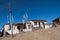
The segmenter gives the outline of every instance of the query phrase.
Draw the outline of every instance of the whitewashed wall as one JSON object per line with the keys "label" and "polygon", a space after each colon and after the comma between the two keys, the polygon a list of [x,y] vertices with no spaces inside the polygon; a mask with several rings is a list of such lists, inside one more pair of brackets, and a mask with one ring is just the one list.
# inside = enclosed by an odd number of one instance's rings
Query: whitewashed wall
{"label": "whitewashed wall", "polygon": [[45,25],[45,29],[51,28],[53,26],[51,25]]}
{"label": "whitewashed wall", "polygon": [[[41,29],[42,27],[44,30],[44,26],[42,22],[40,22]],[[43,23],[46,24],[48,23],[46,22]],[[46,26],[47,25],[45,25],[45,26]]]}
{"label": "whitewashed wall", "polygon": [[49,25],[45,25],[45,29],[47,29],[51,27]]}
{"label": "whitewashed wall", "polygon": [[47,24],[47,22],[43,22],[46,24]]}
{"label": "whitewashed wall", "polygon": [[40,22],[41,29],[42,28],[44,28],[44,26],[42,22]]}
{"label": "whitewashed wall", "polygon": [[4,25],[5,32],[6,31],[10,29],[10,26],[8,25]]}
{"label": "whitewashed wall", "polygon": [[[5,25],[4,28],[5,28],[5,32],[9,32],[7,33],[12,34],[12,30],[11,30],[9,25]],[[13,34],[18,34],[19,32],[20,31],[16,28],[18,27],[13,25]],[[10,30],[9,31],[9,29],[10,29]]]}
{"label": "whitewashed wall", "polygon": [[[19,33],[19,30],[17,29],[15,30],[13,30],[13,33],[14,35]],[[12,32],[12,30],[9,30],[7,31],[11,36]]]}
{"label": "whitewashed wall", "polygon": [[[32,25],[30,24],[26,24],[26,29],[23,29],[23,32],[32,31]],[[28,28],[29,26],[27,25],[30,25],[30,28]]]}
{"label": "whitewashed wall", "polygon": [[34,27],[39,27],[39,23],[38,21],[36,26],[33,21],[30,21],[30,22],[33,26]]}

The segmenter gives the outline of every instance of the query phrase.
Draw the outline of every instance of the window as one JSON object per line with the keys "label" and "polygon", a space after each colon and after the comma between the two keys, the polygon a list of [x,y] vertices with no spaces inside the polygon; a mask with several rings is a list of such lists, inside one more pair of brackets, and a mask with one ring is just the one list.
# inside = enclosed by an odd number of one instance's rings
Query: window
{"label": "window", "polygon": [[24,26],[23,29],[26,29],[26,26]]}
{"label": "window", "polygon": [[34,25],[37,25],[37,22],[34,22]]}
{"label": "window", "polygon": [[16,26],[18,27],[16,28],[20,30],[20,26]]}
{"label": "window", "polygon": [[28,25],[28,29],[31,29],[31,27],[32,26]]}

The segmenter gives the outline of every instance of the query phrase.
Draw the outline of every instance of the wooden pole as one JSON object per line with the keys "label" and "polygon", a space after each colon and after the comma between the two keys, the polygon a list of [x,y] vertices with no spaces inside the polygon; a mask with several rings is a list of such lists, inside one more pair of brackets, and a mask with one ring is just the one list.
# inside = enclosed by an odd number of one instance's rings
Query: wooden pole
{"label": "wooden pole", "polygon": [[10,16],[10,24],[12,36],[13,38],[13,31],[12,20],[12,14],[11,5],[9,1],[8,4],[8,8]]}

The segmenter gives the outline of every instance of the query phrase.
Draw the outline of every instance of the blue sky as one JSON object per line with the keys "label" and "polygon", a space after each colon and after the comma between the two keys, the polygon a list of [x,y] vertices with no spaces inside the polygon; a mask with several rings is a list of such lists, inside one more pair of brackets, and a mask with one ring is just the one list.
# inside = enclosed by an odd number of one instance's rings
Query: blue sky
{"label": "blue sky", "polygon": [[[47,22],[50,22],[54,19],[60,16],[60,0],[10,0],[12,8],[12,14],[14,18],[14,23],[21,22],[24,14],[25,14],[26,11],[28,15],[28,20],[38,19],[38,20],[42,19],[40,20],[47,20]],[[9,13],[7,5],[8,1],[9,0],[0,0],[0,30],[2,28],[3,24],[7,23],[7,16],[9,16]],[[8,19],[9,19],[9,18],[8,17]]]}

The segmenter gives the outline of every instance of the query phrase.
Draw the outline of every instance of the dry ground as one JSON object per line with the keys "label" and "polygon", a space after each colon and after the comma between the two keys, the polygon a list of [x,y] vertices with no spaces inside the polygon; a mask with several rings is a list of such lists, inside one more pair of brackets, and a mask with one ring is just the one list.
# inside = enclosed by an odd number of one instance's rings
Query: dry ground
{"label": "dry ground", "polygon": [[0,40],[60,40],[60,26],[59,26],[56,28],[45,29],[41,29],[30,32],[19,34],[16,36],[12,38],[10,35],[10,37],[6,37],[0,38]]}

